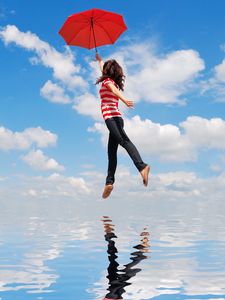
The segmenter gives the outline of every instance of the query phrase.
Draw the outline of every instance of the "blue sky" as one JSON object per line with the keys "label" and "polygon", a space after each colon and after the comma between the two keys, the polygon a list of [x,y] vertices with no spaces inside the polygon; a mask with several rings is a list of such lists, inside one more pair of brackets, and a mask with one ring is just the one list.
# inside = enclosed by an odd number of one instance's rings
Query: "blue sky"
{"label": "blue sky", "polygon": [[[127,77],[125,94],[135,102],[135,110],[124,111],[125,125],[129,135],[140,151],[145,161],[149,162],[152,167],[152,176],[160,179],[161,184],[167,185],[166,174],[170,173],[171,185],[178,182],[184,183],[188,177],[203,180],[214,178],[219,185],[224,175],[225,157],[225,89],[225,38],[224,1],[180,1],[176,0],[166,1],[100,1],[40,1],[36,2],[0,0],[0,79],[1,83],[0,98],[0,178],[4,185],[14,178],[33,178],[26,186],[31,196],[43,192],[42,187],[38,186],[37,178],[44,180],[51,178],[61,178],[67,185],[60,188],[65,194],[69,193],[71,180],[77,183],[74,186],[91,191],[90,183],[94,186],[94,177],[99,179],[99,188],[104,184],[107,162],[106,149],[107,133],[99,113],[99,103],[97,91],[94,85],[95,79],[98,75],[97,65],[94,61],[94,51],[73,47],[65,49],[65,44],[58,31],[68,15],[95,7],[117,12],[123,15],[128,28],[115,45],[100,47],[99,51],[103,58],[114,57],[125,67]],[[121,150],[119,157],[120,173],[127,169],[129,174],[137,174],[129,158]],[[120,108],[124,110],[123,103]]]}

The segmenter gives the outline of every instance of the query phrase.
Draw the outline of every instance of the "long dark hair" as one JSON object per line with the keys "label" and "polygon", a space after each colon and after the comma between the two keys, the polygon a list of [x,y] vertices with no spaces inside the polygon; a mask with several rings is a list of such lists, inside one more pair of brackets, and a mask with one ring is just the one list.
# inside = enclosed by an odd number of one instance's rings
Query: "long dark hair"
{"label": "long dark hair", "polygon": [[123,91],[124,89],[124,85],[125,75],[123,74],[123,70],[116,60],[112,59],[107,61],[106,61],[103,66],[102,76],[96,81],[96,85],[97,84],[101,82],[107,78],[111,78],[117,85],[119,89]]}

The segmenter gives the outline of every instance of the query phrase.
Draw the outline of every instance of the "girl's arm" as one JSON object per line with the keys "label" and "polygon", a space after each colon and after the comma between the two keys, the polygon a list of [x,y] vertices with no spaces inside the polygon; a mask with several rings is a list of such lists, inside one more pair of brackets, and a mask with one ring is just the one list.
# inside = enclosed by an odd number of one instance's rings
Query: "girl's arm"
{"label": "girl's arm", "polygon": [[[116,86],[111,83],[107,84],[107,86],[114,94],[116,96],[130,108],[133,108],[134,106],[134,104],[132,100],[129,100],[125,98],[119,90],[119,89],[115,87]],[[102,73],[103,71],[103,67],[104,63],[101,57],[97,52],[96,54],[96,59],[99,63],[99,66]]]}
{"label": "girl's arm", "polygon": [[96,54],[96,59],[99,63],[99,66],[102,73],[103,71],[103,67],[104,63],[101,57],[97,52]]}
{"label": "girl's arm", "polygon": [[124,102],[124,104],[130,108],[133,108],[134,106],[134,104],[132,100],[129,100],[125,98],[119,90],[113,83],[109,83],[108,85],[107,83],[107,86],[112,93],[116,96],[123,102]]}

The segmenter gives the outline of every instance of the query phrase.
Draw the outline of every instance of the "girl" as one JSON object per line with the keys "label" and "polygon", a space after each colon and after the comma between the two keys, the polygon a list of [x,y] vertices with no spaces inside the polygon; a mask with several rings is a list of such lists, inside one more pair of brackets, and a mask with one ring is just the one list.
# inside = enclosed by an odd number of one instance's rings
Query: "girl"
{"label": "girl", "polygon": [[101,83],[100,93],[102,114],[109,132],[108,149],[108,173],[106,178],[106,182],[102,196],[104,198],[108,197],[113,189],[113,185],[115,180],[115,174],[117,163],[117,151],[119,143],[124,148],[125,148],[142,177],[144,185],[148,186],[148,176],[150,168],[147,164],[143,162],[141,157],[138,151],[134,145],[129,139],[123,128],[124,126],[124,122],[121,113],[118,108],[118,102],[121,101],[130,108],[134,107],[133,101],[125,98],[119,90],[124,90],[124,76],[122,68],[114,59],[103,62],[99,54],[96,52],[96,59],[99,63],[100,68],[102,75],[96,82],[96,84]]}

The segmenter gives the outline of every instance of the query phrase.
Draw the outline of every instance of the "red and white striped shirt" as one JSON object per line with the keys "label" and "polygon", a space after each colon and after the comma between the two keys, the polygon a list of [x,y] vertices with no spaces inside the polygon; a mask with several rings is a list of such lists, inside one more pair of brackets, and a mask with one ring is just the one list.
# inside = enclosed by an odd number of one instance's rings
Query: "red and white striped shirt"
{"label": "red and white striped shirt", "polygon": [[116,83],[110,78],[106,78],[102,83],[101,87],[99,91],[100,96],[101,100],[101,109],[104,120],[107,120],[108,118],[115,117],[120,117],[121,115],[120,110],[119,112],[118,106],[119,98],[116,96],[114,94],[108,87],[107,85],[110,83],[114,84],[117,87]]}

